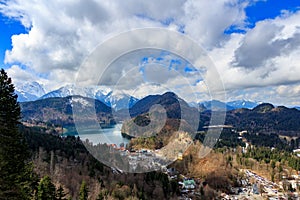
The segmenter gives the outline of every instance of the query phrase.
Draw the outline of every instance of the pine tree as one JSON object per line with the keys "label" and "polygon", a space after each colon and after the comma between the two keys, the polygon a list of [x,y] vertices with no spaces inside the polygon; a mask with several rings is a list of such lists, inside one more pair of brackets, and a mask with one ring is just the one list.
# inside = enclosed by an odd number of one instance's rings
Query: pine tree
{"label": "pine tree", "polygon": [[56,200],[56,190],[54,185],[51,181],[51,180],[49,176],[46,176],[42,178],[38,186],[37,196],[37,200]]}
{"label": "pine tree", "polygon": [[80,188],[79,199],[80,200],[87,200],[88,198],[88,189],[85,181],[83,181]]}
{"label": "pine tree", "polygon": [[62,186],[60,185],[56,192],[57,200],[65,200],[65,195],[66,195]]}
{"label": "pine tree", "polygon": [[32,181],[32,169],[26,162],[29,157],[29,152],[24,139],[23,135],[19,133],[17,125],[19,124],[20,114],[20,107],[17,101],[17,96],[14,92],[14,87],[11,80],[2,68],[0,71],[0,199],[29,199],[32,189],[30,185]]}

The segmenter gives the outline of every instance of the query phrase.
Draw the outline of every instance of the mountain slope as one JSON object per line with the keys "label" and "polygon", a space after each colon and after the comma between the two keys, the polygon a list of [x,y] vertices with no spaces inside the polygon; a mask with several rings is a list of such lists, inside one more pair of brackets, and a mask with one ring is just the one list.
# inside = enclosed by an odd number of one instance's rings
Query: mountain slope
{"label": "mountain slope", "polygon": [[232,125],[239,130],[247,130],[254,133],[274,133],[283,135],[287,135],[300,136],[299,132],[300,130],[300,111],[294,108],[289,108],[282,106],[276,107],[268,103],[264,103],[257,106],[251,110],[249,109],[241,109],[229,111],[227,113],[226,120],[226,124]]}
{"label": "mountain slope", "polygon": [[133,117],[138,116],[138,115],[148,113],[151,107],[157,104],[163,106],[166,111],[167,117],[169,118],[178,119],[185,118],[185,120],[187,116],[182,116],[180,115],[185,115],[189,113],[189,112],[192,113],[197,112],[197,109],[191,107],[182,99],[178,97],[175,93],[171,92],[167,92],[161,95],[150,95],[140,100],[133,105],[129,110],[130,115]]}
{"label": "mountain slope", "polygon": [[[85,97],[77,96],[69,96],[67,97],[59,98],[59,97],[43,99],[35,101],[21,103],[22,119],[24,121],[28,121],[49,123],[57,125],[73,125],[73,115],[72,106],[77,105],[76,107],[81,109],[76,112],[82,112],[84,115],[85,107],[91,105],[95,105],[96,113],[99,121],[104,121],[106,122],[112,120],[112,109],[100,101]],[[89,116],[83,115],[82,116],[81,120],[88,120]]]}
{"label": "mountain slope", "polygon": [[[163,141],[166,142],[169,137],[172,136],[173,132],[181,130],[186,131],[193,133],[197,130],[198,126],[199,113],[197,109],[189,106],[184,100],[180,98],[175,94],[171,92],[168,92],[161,95],[150,95],[142,99],[135,104],[129,111],[132,119],[129,120],[125,123],[123,123],[122,132],[128,135],[137,137],[140,134],[147,135],[147,136],[155,134]],[[155,107],[155,105],[160,105],[160,108]],[[143,129],[149,125],[149,128]],[[161,124],[165,120],[165,124]]]}
{"label": "mountain slope", "polygon": [[206,101],[198,104],[202,107],[204,107],[209,110],[215,109],[213,110],[215,111],[224,111],[225,109],[228,110],[234,110],[234,107],[231,106],[225,103],[218,100],[212,100],[210,101]]}
{"label": "mountain slope", "polygon": [[251,109],[260,104],[257,102],[245,100],[238,100],[227,102],[227,103],[219,101],[220,100],[213,100],[209,101],[206,101],[198,103],[194,102],[190,102],[189,105],[192,107],[199,108],[200,111],[205,110],[211,110],[213,105],[216,111],[221,111],[225,109],[226,107],[226,110],[231,110],[243,108]]}
{"label": "mountain slope", "polygon": [[45,90],[44,89],[39,83],[35,82],[26,82],[20,85],[17,85],[16,89],[16,93],[18,96],[18,100],[19,102],[32,101],[36,100],[40,97],[45,94]]}
{"label": "mountain slope", "polygon": [[131,107],[136,103],[138,99],[127,94],[115,91],[103,86],[93,86],[81,88],[74,85],[69,85],[65,86],[58,89],[48,93],[42,96],[40,99],[44,99],[52,97],[65,97],[75,95],[79,95],[85,97],[93,98],[98,100],[102,102],[116,110],[125,109],[127,109]]}
{"label": "mountain slope", "polygon": [[259,105],[259,103],[251,101],[245,100],[235,100],[237,101],[232,101],[225,103],[229,106],[235,109],[245,108],[252,109],[257,106]]}

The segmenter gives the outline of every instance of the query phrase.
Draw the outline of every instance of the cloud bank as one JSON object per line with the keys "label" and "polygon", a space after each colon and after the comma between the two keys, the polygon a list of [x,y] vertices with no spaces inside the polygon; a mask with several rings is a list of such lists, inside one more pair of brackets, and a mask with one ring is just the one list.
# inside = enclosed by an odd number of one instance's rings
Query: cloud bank
{"label": "cloud bank", "polygon": [[[123,1],[119,0],[105,1],[84,0],[48,1],[42,0],[38,1],[30,0],[26,1],[12,0],[0,4],[0,11],[3,15],[20,21],[28,29],[27,33],[12,36],[12,49],[6,50],[5,63],[9,66],[8,73],[17,81],[36,80],[46,85],[48,90],[54,89],[62,85],[74,82],[77,71],[84,60],[100,43],[122,32],[137,28],[160,27],[181,32],[195,41],[205,49],[221,75],[230,100],[240,98],[253,99],[267,101],[279,104],[300,105],[300,11],[284,11],[276,18],[259,21],[252,27],[248,27],[245,8],[256,1],[227,0],[211,1],[176,0],[171,2],[165,1]],[[180,88],[182,80],[159,66],[167,64],[161,63],[153,68],[146,67],[144,73],[136,69],[134,81],[145,77],[160,82],[167,73],[171,77],[165,80],[167,84]],[[190,86],[200,94],[208,91],[202,79],[207,75],[203,71],[204,77],[191,76],[187,70],[186,75],[190,82],[195,83]],[[140,55],[136,63],[115,67],[107,78],[107,84],[129,66],[137,66],[142,64],[142,57],[151,58],[152,54]],[[143,83],[143,91],[159,91],[156,85]],[[229,31],[233,26],[243,31]],[[142,91],[133,87],[131,91]],[[140,97],[146,93],[140,92]],[[199,98],[209,97],[204,95]],[[159,77],[154,75],[159,73]],[[194,100],[191,96],[189,100]],[[185,90],[184,86],[181,90]]]}

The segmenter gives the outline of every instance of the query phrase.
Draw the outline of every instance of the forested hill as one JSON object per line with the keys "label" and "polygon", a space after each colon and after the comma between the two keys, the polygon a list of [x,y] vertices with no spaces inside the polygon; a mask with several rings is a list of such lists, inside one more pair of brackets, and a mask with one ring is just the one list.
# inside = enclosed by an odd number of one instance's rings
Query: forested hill
{"label": "forested hill", "polygon": [[29,102],[25,102],[21,103],[22,117],[22,121],[33,121],[38,122],[51,123],[57,125],[73,125],[73,113],[72,106],[77,105],[76,108],[81,109],[77,112],[80,112],[84,113],[84,109],[88,106],[95,105],[95,109],[100,122],[101,121],[110,122],[112,119],[112,109],[108,106],[101,102],[101,101],[85,97],[77,96],[70,96],[61,98],[59,97],[43,99],[35,101]]}
{"label": "forested hill", "polygon": [[263,104],[259,105],[251,110],[249,109],[241,109],[229,111],[227,113],[226,120],[225,124],[232,125],[239,130],[248,130],[249,132],[260,133],[274,133],[284,135],[296,136],[300,136],[300,111],[294,108],[289,108],[282,106],[276,107],[268,103]]}

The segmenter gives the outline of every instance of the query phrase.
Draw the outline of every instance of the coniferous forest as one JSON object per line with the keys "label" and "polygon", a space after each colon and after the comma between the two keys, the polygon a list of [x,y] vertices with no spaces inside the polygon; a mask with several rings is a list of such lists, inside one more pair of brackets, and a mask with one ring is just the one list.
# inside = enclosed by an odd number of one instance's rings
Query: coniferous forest
{"label": "coniferous forest", "polygon": [[33,199],[40,200],[77,199],[83,200],[90,199],[105,199],[109,196],[115,199],[150,199],[154,198],[165,199],[177,194],[176,187],[171,187],[172,183],[168,179],[165,173],[154,172],[143,174],[126,174],[116,175],[111,172],[110,168],[104,165],[91,156],[85,148],[80,139],[73,136],[62,137],[57,134],[49,134],[45,128],[27,127],[20,123],[21,115],[20,105],[17,101],[17,96],[14,91],[14,86],[10,77],[8,77],[6,72],[2,68],[0,76],[0,174],[0,199],[7,200]]}

